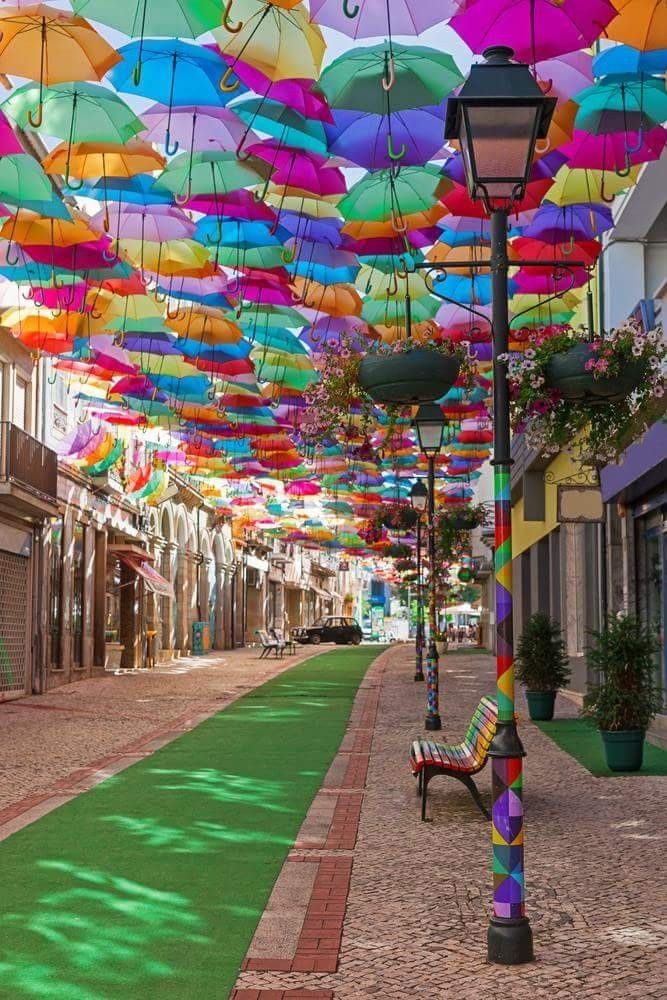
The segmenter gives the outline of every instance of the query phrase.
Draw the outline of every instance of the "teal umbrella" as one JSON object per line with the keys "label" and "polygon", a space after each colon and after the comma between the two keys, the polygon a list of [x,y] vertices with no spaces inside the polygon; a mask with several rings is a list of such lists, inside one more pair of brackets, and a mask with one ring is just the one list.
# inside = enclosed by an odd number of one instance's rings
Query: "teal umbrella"
{"label": "teal umbrella", "polygon": [[578,93],[574,99],[580,106],[575,119],[575,128],[595,134],[624,132],[629,133],[652,128],[667,119],[667,94],[663,80],[641,78],[636,80],[614,79],[604,80]]}
{"label": "teal umbrella", "polygon": [[244,97],[230,105],[230,109],[242,119],[248,127],[266,134],[279,141],[281,145],[323,154],[329,152],[323,124],[319,121],[306,118],[298,112],[280,103],[263,98],[253,97],[248,98]]}

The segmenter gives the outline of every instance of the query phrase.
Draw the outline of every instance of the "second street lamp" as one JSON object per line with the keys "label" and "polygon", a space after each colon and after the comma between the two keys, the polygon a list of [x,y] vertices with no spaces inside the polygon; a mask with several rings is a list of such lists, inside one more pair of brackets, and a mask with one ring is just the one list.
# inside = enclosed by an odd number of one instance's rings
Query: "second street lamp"
{"label": "second street lamp", "polygon": [[416,660],[414,681],[424,681],[423,667],[424,631],[423,587],[422,574],[421,551],[421,538],[422,516],[427,507],[429,493],[422,480],[417,480],[412,487],[410,494],[410,502],[413,509],[418,514],[416,530],[417,580],[417,605],[416,638],[415,646]]}
{"label": "second street lamp", "polygon": [[522,784],[522,759],[525,753],[516,729],[514,705],[510,467],[510,421],[507,370],[502,360],[508,351],[509,329],[507,227],[508,213],[524,195],[532,167],[536,141],[546,137],[556,101],[545,96],[526,65],[512,62],[513,50],[499,45],[484,52],[485,64],[474,65],[458,96],[448,100],[445,139],[460,141],[470,198],[483,200],[491,219],[491,269],[492,285],[495,548],[498,723],[488,754],[492,759],[493,914],[488,931],[488,960],[506,965],[523,963],[533,958],[532,932],[525,911]]}
{"label": "second street lamp", "polygon": [[429,640],[427,650],[427,713],[425,721],[425,730],[435,731],[441,729],[441,720],[439,712],[439,660],[436,642],[437,622],[436,597],[435,509],[435,459],[442,447],[445,427],[445,421],[440,407],[434,403],[427,403],[419,406],[414,422],[418,437],[420,450],[426,455],[428,463],[428,523],[429,587]]}

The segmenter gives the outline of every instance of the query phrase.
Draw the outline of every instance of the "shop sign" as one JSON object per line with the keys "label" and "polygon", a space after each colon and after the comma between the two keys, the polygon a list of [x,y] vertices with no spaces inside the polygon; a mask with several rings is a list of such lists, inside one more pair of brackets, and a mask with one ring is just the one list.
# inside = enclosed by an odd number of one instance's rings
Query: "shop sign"
{"label": "shop sign", "polygon": [[604,508],[600,488],[593,486],[582,486],[560,485],[557,488],[557,522],[562,523],[601,523],[604,519]]}

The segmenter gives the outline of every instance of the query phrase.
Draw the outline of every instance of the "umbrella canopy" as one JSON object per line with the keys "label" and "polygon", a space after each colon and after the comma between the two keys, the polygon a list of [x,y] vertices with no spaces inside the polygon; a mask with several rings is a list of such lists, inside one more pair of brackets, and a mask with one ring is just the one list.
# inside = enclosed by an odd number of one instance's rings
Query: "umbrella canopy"
{"label": "umbrella canopy", "polygon": [[403,35],[417,35],[452,16],[459,7],[458,0],[442,0],[436,5],[426,4],[421,0],[390,0],[380,3],[376,0],[358,0],[353,4],[341,4],[340,0],[310,0],[311,17],[319,24],[333,28],[354,39],[380,36]]}
{"label": "umbrella canopy", "polygon": [[[394,44],[390,47],[386,44],[356,48],[338,57],[322,73],[319,83],[332,108],[336,108],[382,114],[390,107],[392,111],[439,104],[447,94],[463,82],[463,77],[450,54],[423,46],[403,46]],[[381,86],[383,79],[390,87]]]}
{"label": "umbrella canopy", "polygon": [[391,114],[377,114],[354,111],[338,110],[333,113],[334,124],[324,126],[330,152],[369,170],[377,170],[390,167],[398,161],[404,166],[413,165],[422,165],[436,155],[443,145],[443,135],[444,105],[424,107],[397,112],[392,110]]}
{"label": "umbrella canopy", "polygon": [[667,118],[667,94],[662,80],[650,79],[629,80],[609,78],[581,91],[576,97],[579,107],[575,120],[575,128],[597,134],[634,131],[655,127]]}
{"label": "umbrella canopy", "polygon": [[150,171],[160,170],[165,164],[164,158],[154,150],[152,146],[137,140],[131,140],[124,144],[114,143],[63,143],[50,152],[42,162],[45,172],[51,174],[63,174],[68,180],[71,176],[80,178],[118,177],[127,178]]}
{"label": "umbrella canopy", "polygon": [[664,73],[667,68],[667,47],[653,50],[645,51],[626,45],[619,44],[603,50],[593,59],[592,66],[593,73],[597,77],[617,76],[631,78],[641,74],[658,75]]}
{"label": "umbrella canopy", "polygon": [[667,5],[661,0],[612,0],[618,13],[608,26],[607,37],[645,51],[664,48],[667,37]]}
{"label": "umbrella canopy", "polygon": [[137,135],[144,127],[143,123],[119,96],[107,87],[79,81],[53,85],[43,89],[41,94],[42,110],[41,121],[37,127],[33,122],[33,113],[40,100],[40,89],[38,83],[29,83],[17,88],[2,106],[5,113],[22,129],[37,130],[42,134],[60,138],[71,143],[84,142],[100,142],[123,143]]}
{"label": "umbrella canopy", "polygon": [[348,220],[386,220],[392,218],[396,221],[396,232],[402,231],[402,217],[411,213],[427,210],[444,194],[452,188],[451,182],[441,176],[435,167],[413,167],[402,168],[397,178],[391,171],[384,170],[363,178],[354,185],[338,205],[341,214]]}
{"label": "umbrella canopy", "polygon": [[234,153],[221,151],[207,151],[192,153],[181,153],[175,156],[155,182],[155,189],[171,191],[178,197],[187,199],[193,194],[224,194],[263,182],[267,172],[259,173],[263,166],[260,161],[256,161],[256,166],[238,160]]}

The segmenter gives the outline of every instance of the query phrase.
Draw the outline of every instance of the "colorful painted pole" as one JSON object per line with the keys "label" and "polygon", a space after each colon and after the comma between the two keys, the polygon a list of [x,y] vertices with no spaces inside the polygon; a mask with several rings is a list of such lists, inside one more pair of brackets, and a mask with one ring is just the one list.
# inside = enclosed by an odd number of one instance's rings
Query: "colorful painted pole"
{"label": "colorful painted pole", "polygon": [[428,453],[428,542],[429,564],[429,600],[428,604],[429,620],[429,640],[427,650],[427,713],[424,728],[428,731],[441,731],[441,718],[439,712],[439,659],[436,642],[437,622],[436,599],[436,587],[435,514],[435,454]]}
{"label": "colorful painted pole", "polygon": [[424,682],[423,661],[424,639],[424,618],[421,550],[422,546],[421,539],[421,528],[422,524],[420,515],[417,520],[416,541],[417,573],[417,613],[415,647],[416,659],[414,681],[419,682]]}
{"label": "colorful painted pole", "polygon": [[488,959],[499,964],[519,964],[533,959],[532,933],[525,909],[522,780],[522,759],[525,753],[517,732],[514,710],[511,511],[510,472],[511,468],[509,394],[506,365],[499,358],[507,354],[509,332],[507,229],[507,209],[496,209],[491,212],[491,258],[494,392],[493,397],[494,434],[496,652],[498,723],[489,752],[492,762],[492,801],[493,911],[488,930]]}

